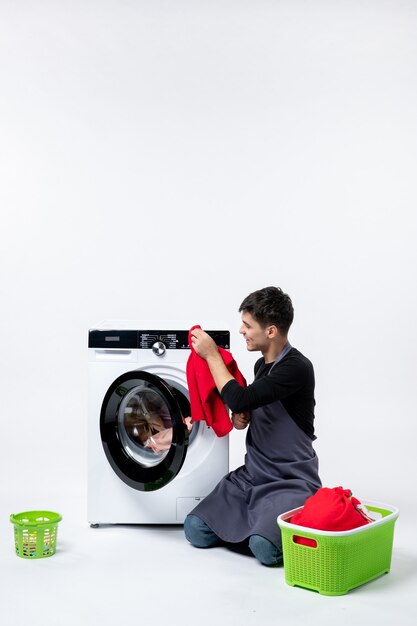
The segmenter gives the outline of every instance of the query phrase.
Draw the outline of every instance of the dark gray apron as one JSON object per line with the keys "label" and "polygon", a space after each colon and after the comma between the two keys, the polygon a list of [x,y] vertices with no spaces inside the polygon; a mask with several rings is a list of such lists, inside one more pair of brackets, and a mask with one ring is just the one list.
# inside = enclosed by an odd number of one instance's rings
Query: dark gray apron
{"label": "dark gray apron", "polygon": [[[265,537],[281,549],[281,534],[276,520],[278,515],[291,509],[303,505],[306,499],[317,491],[322,485],[318,475],[318,459],[312,445],[312,441],[287,413],[280,401],[277,401],[252,411],[246,442],[245,464],[225,476],[215,488],[191,513],[200,517],[223,541],[235,543],[240,542],[255,534]],[[288,343],[275,361],[268,375],[276,364],[290,351],[291,347]]]}

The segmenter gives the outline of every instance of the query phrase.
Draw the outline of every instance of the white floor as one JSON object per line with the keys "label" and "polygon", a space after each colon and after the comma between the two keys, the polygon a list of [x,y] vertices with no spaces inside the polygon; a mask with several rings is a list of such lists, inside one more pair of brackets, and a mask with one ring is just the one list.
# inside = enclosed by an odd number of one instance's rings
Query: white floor
{"label": "white floor", "polygon": [[396,525],[391,573],[342,596],[330,597],[286,585],[283,569],[264,568],[252,558],[231,552],[224,548],[201,550],[191,547],[184,538],[181,527],[127,526],[110,526],[91,529],[85,521],[85,500],[82,486],[74,484],[52,498],[54,506],[65,517],[59,526],[58,551],[53,557],[31,561],[19,558],[14,553],[13,528],[8,519],[17,502],[16,494],[4,494],[0,507],[0,623],[10,626],[65,626],[98,624],[102,626],[156,624],[194,624],[216,626],[230,621],[241,626],[248,624],[277,624],[296,625],[305,623],[342,626],[356,624],[388,625],[396,623],[406,626],[415,622],[417,587],[417,548],[412,517],[403,512]]}

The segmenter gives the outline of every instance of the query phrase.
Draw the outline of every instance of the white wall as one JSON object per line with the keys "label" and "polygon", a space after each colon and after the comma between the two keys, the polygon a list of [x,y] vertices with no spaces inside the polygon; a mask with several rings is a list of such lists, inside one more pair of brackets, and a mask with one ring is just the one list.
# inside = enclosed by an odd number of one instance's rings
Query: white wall
{"label": "white wall", "polygon": [[[296,314],[290,341],[314,361],[317,384],[317,446],[324,484],[351,487],[356,494],[406,507],[416,473],[416,288],[417,4],[412,1],[188,0],[0,1],[1,315],[1,361],[2,487],[17,509],[50,503],[58,487],[81,498],[85,475],[88,328],[102,318],[222,318],[231,327],[234,355],[250,380],[255,357],[246,353],[239,335],[239,303],[250,291],[273,283],[292,295]],[[245,435],[234,433],[231,440],[232,466],[242,463]]]}

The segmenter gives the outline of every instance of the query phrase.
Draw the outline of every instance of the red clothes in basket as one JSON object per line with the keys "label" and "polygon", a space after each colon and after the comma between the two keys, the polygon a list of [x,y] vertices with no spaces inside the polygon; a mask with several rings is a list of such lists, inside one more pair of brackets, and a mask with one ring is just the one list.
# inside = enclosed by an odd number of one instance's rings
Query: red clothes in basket
{"label": "red clothes in basket", "polygon": [[[196,324],[190,330],[188,339],[191,352],[186,368],[187,381],[190,397],[192,422],[205,420],[208,426],[212,427],[217,436],[221,437],[227,435],[233,428],[228,411],[218,392],[206,361],[196,353],[192,345],[191,338],[191,331],[196,328],[202,328]],[[246,387],[246,382],[230,352],[222,348],[217,347],[227,368],[239,384]]]}
{"label": "red clothes in basket", "polygon": [[[320,488],[314,495],[307,499],[302,510],[296,513],[291,519],[291,523],[297,525],[319,530],[332,531],[344,531],[359,527],[368,524],[373,521],[366,513],[363,509],[359,500],[352,496],[352,492],[340,486],[333,488]],[[315,547],[316,543],[314,540],[304,537],[294,537],[294,542]]]}

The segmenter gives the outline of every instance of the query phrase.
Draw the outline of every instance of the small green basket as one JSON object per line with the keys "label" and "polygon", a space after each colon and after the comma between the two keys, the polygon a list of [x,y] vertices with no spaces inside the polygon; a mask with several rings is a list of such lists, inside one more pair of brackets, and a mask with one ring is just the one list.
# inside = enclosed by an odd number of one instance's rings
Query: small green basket
{"label": "small green basket", "polygon": [[[332,532],[313,529],[291,524],[290,520],[296,512],[301,511],[303,506],[280,515],[277,520],[281,530],[283,550],[285,579],[289,585],[301,587],[316,591],[324,595],[341,595],[390,571],[394,530],[394,525],[399,513],[398,509],[384,504],[363,502],[368,510],[380,513],[381,518],[367,525],[348,531]],[[298,537],[312,539],[312,546],[297,542]]]}
{"label": "small green basket", "polygon": [[63,518],[60,514],[48,511],[28,511],[17,514],[10,515],[10,520],[14,526],[14,533],[16,554],[21,558],[36,559],[52,556],[56,551],[58,524]]}

